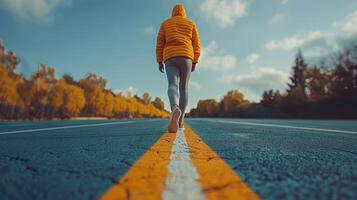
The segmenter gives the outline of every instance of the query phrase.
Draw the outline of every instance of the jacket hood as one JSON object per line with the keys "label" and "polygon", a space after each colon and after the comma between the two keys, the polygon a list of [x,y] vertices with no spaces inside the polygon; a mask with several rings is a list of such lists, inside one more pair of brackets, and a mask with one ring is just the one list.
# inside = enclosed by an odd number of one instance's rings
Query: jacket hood
{"label": "jacket hood", "polygon": [[178,16],[185,17],[186,17],[186,12],[184,6],[182,4],[179,4],[175,5],[172,11],[172,17]]}

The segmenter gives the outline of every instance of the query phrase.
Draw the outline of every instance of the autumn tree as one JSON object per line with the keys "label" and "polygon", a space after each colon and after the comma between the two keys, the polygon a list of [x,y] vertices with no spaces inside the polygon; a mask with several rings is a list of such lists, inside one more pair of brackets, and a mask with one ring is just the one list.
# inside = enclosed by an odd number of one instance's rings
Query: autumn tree
{"label": "autumn tree", "polygon": [[224,115],[228,117],[239,116],[241,113],[242,108],[249,106],[249,101],[245,99],[243,94],[237,90],[230,90],[232,91],[228,91],[226,95],[223,98],[221,104],[222,102],[222,106],[224,114]]}
{"label": "autumn tree", "polygon": [[138,102],[144,103],[144,100],[139,96],[137,95],[139,94],[134,94],[136,95],[131,96],[133,95],[128,95],[129,99],[131,97],[135,98]]}
{"label": "autumn tree", "polygon": [[48,100],[49,86],[47,82],[44,78],[35,78],[37,79],[33,79],[32,81],[34,88],[34,93],[31,104],[33,106],[33,110],[34,109],[32,114],[37,117],[42,118],[43,118],[45,113],[47,104],[48,104]]}
{"label": "autumn tree", "polygon": [[114,97],[112,93],[110,92],[106,92],[105,97],[105,101],[104,114],[105,116],[109,116],[109,117],[113,115],[114,101]]}
{"label": "autumn tree", "polygon": [[142,100],[144,104],[149,104],[151,101],[151,97],[149,93],[148,92],[144,92],[142,96]]}
{"label": "autumn tree", "polygon": [[67,89],[66,89],[64,97],[63,112],[65,116],[69,117],[74,116],[72,117],[78,116],[85,105],[85,98],[84,93],[82,89],[76,86],[72,85],[67,85]]}
{"label": "autumn tree", "polygon": [[82,79],[79,82],[80,87],[84,90],[86,104],[84,109],[84,113],[91,116],[101,116],[105,115],[105,94],[103,90],[106,82],[104,78],[100,77],[97,77],[97,75],[90,73]]}
{"label": "autumn tree", "polygon": [[164,110],[165,108],[164,109],[165,106],[163,100],[160,99],[162,98],[156,97],[154,101],[152,103],[156,108],[160,110]]}
{"label": "autumn tree", "polygon": [[10,51],[5,52],[4,47],[1,51],[1,45],[0,48],[0,58],[1,62],[6,69],[8,70],[10,76],[14,76],[15,75],[15,71],[17,66],[20,62],[20,60],[16,55],[14,52]]}
{"label": "autumn tree", "polygon": [[128,115],[128,104],[125,98],[126,97],[124,97],[120,95],[116,95],[114,99],[113,114],[114,116],[119,117],[127,117]]}
{"label": "autumn tree", "polygon": [[200,100],[197,105],[197,109],[196,111],[199,116],[204,117],[213,117],[217,116],[220,110],[220,106],[219,104],[216,100],[212,99],[209,99],[205,100]]}
{"label": "autumn tree", "polygon": [[100,88],[100,89],[104,89],[106,85],[107,81],[107,80],[102,77],[98,76],[94,73],[88,73],[84,78],[87,82],[96,86]]}
{"label": "autumn tree", "polygon": [[17,66],[20,62],[20,59],[16,56],[14,52],[5,50],[5,46],[1,43],[0,44],[0,101],[0,116],[2,115],[7,118],[11,118],[18,114],[20,108],[24,110],[24,105],[20,98],[17,90],[17,86],[21,83],[23,78],[21,75],[17,75],[15,71]]}
{"label": "autumn tree", "polygon": [[309,100],[316,102],[327,99],[331,94],[331,89],[332,75],[330,71],[326,69],[319,67],[314,66],[316,67],[307,68],[305,72],[307,90],[309,95]]}
{"label": "autumn tree", "polygon": [[18,84],[17,87],[18,94],[24,106],[23,115],[25,118],[30,116],[34,112],[34,108],[33,105],[34,101],[33,99],[36,92],[36,89],[33,81],[31,80],[23,79],[23,81]]}
{"label": "autumn tree", "polygon": [[49,106],[52,112],[51,111],[51,115],[63,115],[64,113],[63,107],[64,103],[66,90],[68,89],[67,83],[66,83],[64,79],[61,79],[54,85],[49,93],[48,97],[49,99]]}
{"label": "autumn tree", "polygon": [[4,44],[0,41],[0,62],[3,66],[4,64],[5,57],[6,51],[5,53],[5,48]]}
{"label": "autumn tree", "polygon": [[31,104],[33,108],[33,115],[39,118],[43,118],[47,115],[50,115],[54,113],[51,110],[47,109],[49,105],[49,94],[51,90],[51,88],[55,85],[56,81],[55,76],[55,71],[54,67],[50,67],[45,65],[46,64],[41,64],[39,65],[39,69],[37,72],[33,73],[30,81],[33,85],[34,93],[33,95]]}
{"label": "autumn tree", "polygon": [[0,42],[0,119],[15,119],[19,117],[26,119],[38,118],[41,119],[50,119],[55,117],[62,118],[68,118],[81,115],[88,116],[102,116],[122,118],[141,117],[168,117],[169,115],[164,109],[164,104],[161,99],[157,98],[151,103],[150,93],[144,93],[143,98],[125,97],[121,95],[115,95],[112,91],[105,88],[107,80],[93,73],[89,73],[83,78],[77,81],[69,74],[64,74],[61,79],[56,80],[55,68],[44,64],[40,64],[38,70],[28,79],[16,72],[16,68],[20,61],[14,52],[6,51],[4,45]]}
{"label": "autumn tree", "polygon": [[126,100],[128,105],[127,107],[128,117],[131,118],[135,117],[137,115],[138,111],[138,100],[134,97],[128,97]]}
{"label": "autumn tree", "polygon": [[13,116],[15,107],[16,107],[16,103],[18,99],[18,95],[15,81],[9,76],[9,72],[1,63],[0,66],[0,116],[2,116],[6,118],[10,118]]}

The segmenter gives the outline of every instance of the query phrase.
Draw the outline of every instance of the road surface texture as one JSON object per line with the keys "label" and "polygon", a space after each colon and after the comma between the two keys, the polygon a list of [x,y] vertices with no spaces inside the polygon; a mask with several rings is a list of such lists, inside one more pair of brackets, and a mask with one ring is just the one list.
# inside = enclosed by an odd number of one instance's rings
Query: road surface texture
{"label": "road surface texture", "polygon": [[[164,188],[155,188],[162,190],[162,199],[168,199],[189,193],[197,199],[211,199],[212,190],[232,190],[236,187],[227,184],[227,187],[211,187],[218,179],[214,172],[227,175],[220,178],[239,184],[240,193],[253,198],[270,199],[357,199],[357,121],[297,120],[258,120],[236,119],[188,119],[184,135],[172,135],[165,133],[167,120],[92,121],[0,122],[0,199],[96,199],[108,197],[118,191],[124,182],[127,188],[134,187],[137,179],[133,178],[133,174],[145,173],[140,175],[165,184]],[[237,194],[229,191],[224,194]],[[215,165],[217,169],[210,167]]]}

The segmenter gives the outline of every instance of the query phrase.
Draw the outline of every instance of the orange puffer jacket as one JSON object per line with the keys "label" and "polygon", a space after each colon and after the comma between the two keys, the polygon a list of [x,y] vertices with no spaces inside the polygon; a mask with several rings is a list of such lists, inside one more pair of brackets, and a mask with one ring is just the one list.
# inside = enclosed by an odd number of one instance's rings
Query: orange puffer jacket
{"label": "orange puffer jacket", "polygon": [[198,31],[194,22],[186,17],[186,13],[183,5],[179,4],[174,7],[172,13],[172,17],[164,21],[161,25],[160,30],[157,37],[157,43],[156,52],[157,62],[163,62],[173,57],[179,56],[183,56],[192,59],[194,63],[198,62],[200,54],[200,40]]}

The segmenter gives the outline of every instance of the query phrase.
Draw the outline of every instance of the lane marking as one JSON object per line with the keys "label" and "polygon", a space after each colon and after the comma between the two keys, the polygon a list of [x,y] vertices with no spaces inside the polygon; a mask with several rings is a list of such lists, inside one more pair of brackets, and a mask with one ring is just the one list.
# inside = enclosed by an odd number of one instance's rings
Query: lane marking
{"label": "lane marking", "polygon": [[102,196],[100,200],[129,199],[162,199],[166,200],[185,199],[210,199],[208,200],[217,199],[250,199],[254,200],[259,198],[235,173],[210,147],[206,144],[187,126],[185,126],[185,131],[180,131],[176,134],[166,133],[138,160],[132,166],[125,175]]}
{"label": "lane marking", "polygon": [[246,122],[228,121],[217,120],[205,119],[194,119],[192,120],[207,121],[223,123],[229,123],[246,125],[261,126],[268,127],[285,128],[294,129],[307,130],[325,132],[331,132],[342,133],[353,134],[357,134],[357,131],[350,131],[342,130],[330,129],[316,128],[302,127],[296,126],[282,125],[272,124],[258,123]]}
{"label": "lane marking", "polygon": [[184,131],[181,128],[177,133],[173,144],[168,167],[169,174],[166,178],[165,183],[165,187],[162,195],[162,199],[167,200],[175,200],[190,199],[201,200],[205,199],[200,184],[196,181],[199,177],[196,169],[193,165],[191,161],[190,154]]}
{"label": "lane marking", "polygon": [[170,133],[166,133],[147,151],[146,151],[140,159],[136,161],[128,171],[120,180],[118,183],[113,185],[101,198],[101,200],[133,199],[149,199],[161,199],[163,190],[165,185],[165,178],[167,177],[168,171],[167,167],[169,163],[170,154],[174,139],[175,139],[175,134]]}
{"label": "lane marking", "polygon": [[219,155],[212,150],[208,145],[204,143],[200,137],[196,134],[187,126],[185,131],[188,145],[192,156],[191,155],[192,160],[198,171],[200,177],[198,180],[201,184],[204,193],[207,199],[211,200],[215,199],[219,200],[220,199],[231,200],[250,199],[252,200],[259,199],[258,195],[246,185],[224,160],[221,159]]}
{"label": "lane marking", "polygon": [[122,124],[133,123],[136,121],[120,121],[118,122],[109,122],[103,123],[91,124],[73,125],[57,127],[44,128],[34,129],[21,130],[13,131],[0,132],[0,135],[7,134],[20,133],[31,132],[46,131],[50,130],[67,129],[75,128],[88,127],[103,126],[117,124]]}

